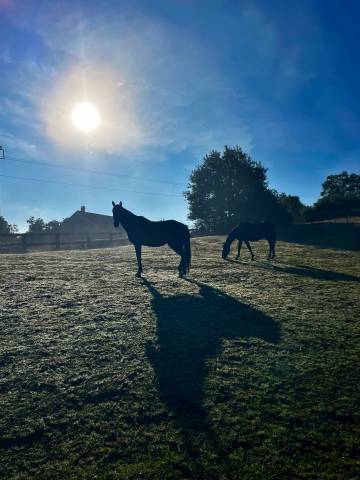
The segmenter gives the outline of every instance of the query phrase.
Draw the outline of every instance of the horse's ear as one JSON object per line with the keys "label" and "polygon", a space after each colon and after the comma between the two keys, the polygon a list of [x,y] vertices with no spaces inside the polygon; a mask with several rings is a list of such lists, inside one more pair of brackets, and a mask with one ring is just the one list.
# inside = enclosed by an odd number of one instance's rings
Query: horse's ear
{"label": "horse's ear", "polygon": [[114,206],[115,208],[115,204],[116,205],[114,201],[112,201],[113,208]]}
{"label": "horse's ear", "polygon": [[120,206],[121,208],[122,206],[122,202],[121,200],[119,204]]}

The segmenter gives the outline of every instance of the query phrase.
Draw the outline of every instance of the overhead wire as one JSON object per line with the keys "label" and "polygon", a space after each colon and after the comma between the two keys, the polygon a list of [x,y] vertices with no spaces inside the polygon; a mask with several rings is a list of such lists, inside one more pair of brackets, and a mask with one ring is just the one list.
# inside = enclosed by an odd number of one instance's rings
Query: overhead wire
{"label": "overhead wire", "polygon": [[178,186],[184,187],[183,183],[175,182],[171,182],[166,180],[150,178],[141,176],[137,176],[125,174],[119,174],[108,171],[96,170],[87,168],[82,170],[68,165],[63,165],[58,163],[48,162],[33,160],[25,160],[21,159],[11,156],[7,156],[6,159],[8,161],[26,164],[31,164],[53,168],[57,168],[62,169],[73,171],[81,173],[89,173],[91,174],[108,176],[118,178],[126,178],[143,181],[150,182],[173,185]]}
{"label": "overhead wire", "polygon": [[[81,173],[89,173],[95,175],[101,175],[116,178],[126,178],[130,179],[156,183],[185,187],[182,183],[172,182],[165,180],[125,174],[119,174],[108,171],[96,170],[87,168],[82,170],[68,165],[64,165],[57,163],[32,160],[25,160],[15,157],[7,155],[6,157],[6,161],[17,162],[17,163],[30,164],[73,171]],[[119,189],[109,187],[101,186],[88,185],[76,183],[61,182],[52,180],[34,178],[11,175],[0,174],[0,177],[13,179],[17,179],[37,182],[48,183],[70,186],[78,186],[78,187],[98,189],[113,191],[119,191]],[[179,194],[160,193],[131,190],[125,190],[121,188],[121,191],[129,193],[158,196],[183,197],[183,195]],[[302,198],[314,199],[312,195],[301,195]]]}
{"label": "overhead wire", "polygon": [[[119,192],[119,188],[114,188],[102,186],[84,184],[76,183],[64,182],[46,179],[42,179],[30,177],[25,177],[12,175],[0,174],[0,177],[12,179],[15,179],[29,181],[44,183],[54,184],[66,186],[73,186],[86,188],[93,189],[98,189],[110,191],[114,191]],[[179,194],[171,194],[156,192],[147,192],[143,191],[129,190],[121,188],[121,192],[131,193],[135,194],[146,195],[158,196],[177,197],[183,197]]]}

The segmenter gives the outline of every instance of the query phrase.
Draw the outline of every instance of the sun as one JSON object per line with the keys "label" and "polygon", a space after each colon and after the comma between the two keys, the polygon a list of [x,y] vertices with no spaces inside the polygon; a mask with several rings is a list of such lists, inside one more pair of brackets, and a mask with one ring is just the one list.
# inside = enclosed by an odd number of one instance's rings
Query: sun
{"label": "sun", "polygon": [[74,125],[76,127],[85,133],[89,133],[97,129],[101,123],[101,119],[99,114],[97,110],[91,103],[87,102],[83,102],[74,106],[74,107],[71,113],[71,118]]}

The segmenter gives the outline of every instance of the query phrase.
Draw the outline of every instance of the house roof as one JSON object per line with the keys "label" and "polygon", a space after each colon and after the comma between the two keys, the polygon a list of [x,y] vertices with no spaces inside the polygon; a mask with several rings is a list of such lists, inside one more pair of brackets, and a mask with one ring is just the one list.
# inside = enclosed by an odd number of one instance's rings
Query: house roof
{"label": "house roof", "polygon": [[90,233],[95,231],[98,232],[116,232],[113,223],[113,217],[108,215],[99,214],[85,211],[83,206],[82,209],[77,211],[72,215],[68,218],[64,219],[60,228],[60,231],[65,232],[88,232]]}

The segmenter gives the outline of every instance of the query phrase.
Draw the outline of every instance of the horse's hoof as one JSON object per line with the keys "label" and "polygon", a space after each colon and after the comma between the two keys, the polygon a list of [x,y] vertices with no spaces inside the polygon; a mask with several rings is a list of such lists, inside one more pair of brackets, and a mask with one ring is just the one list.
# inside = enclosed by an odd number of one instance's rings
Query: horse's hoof
{"label": "horse's hoof", "polygon": [[136,278],[141,278],[141,273],[137,272],[135,275]]}

